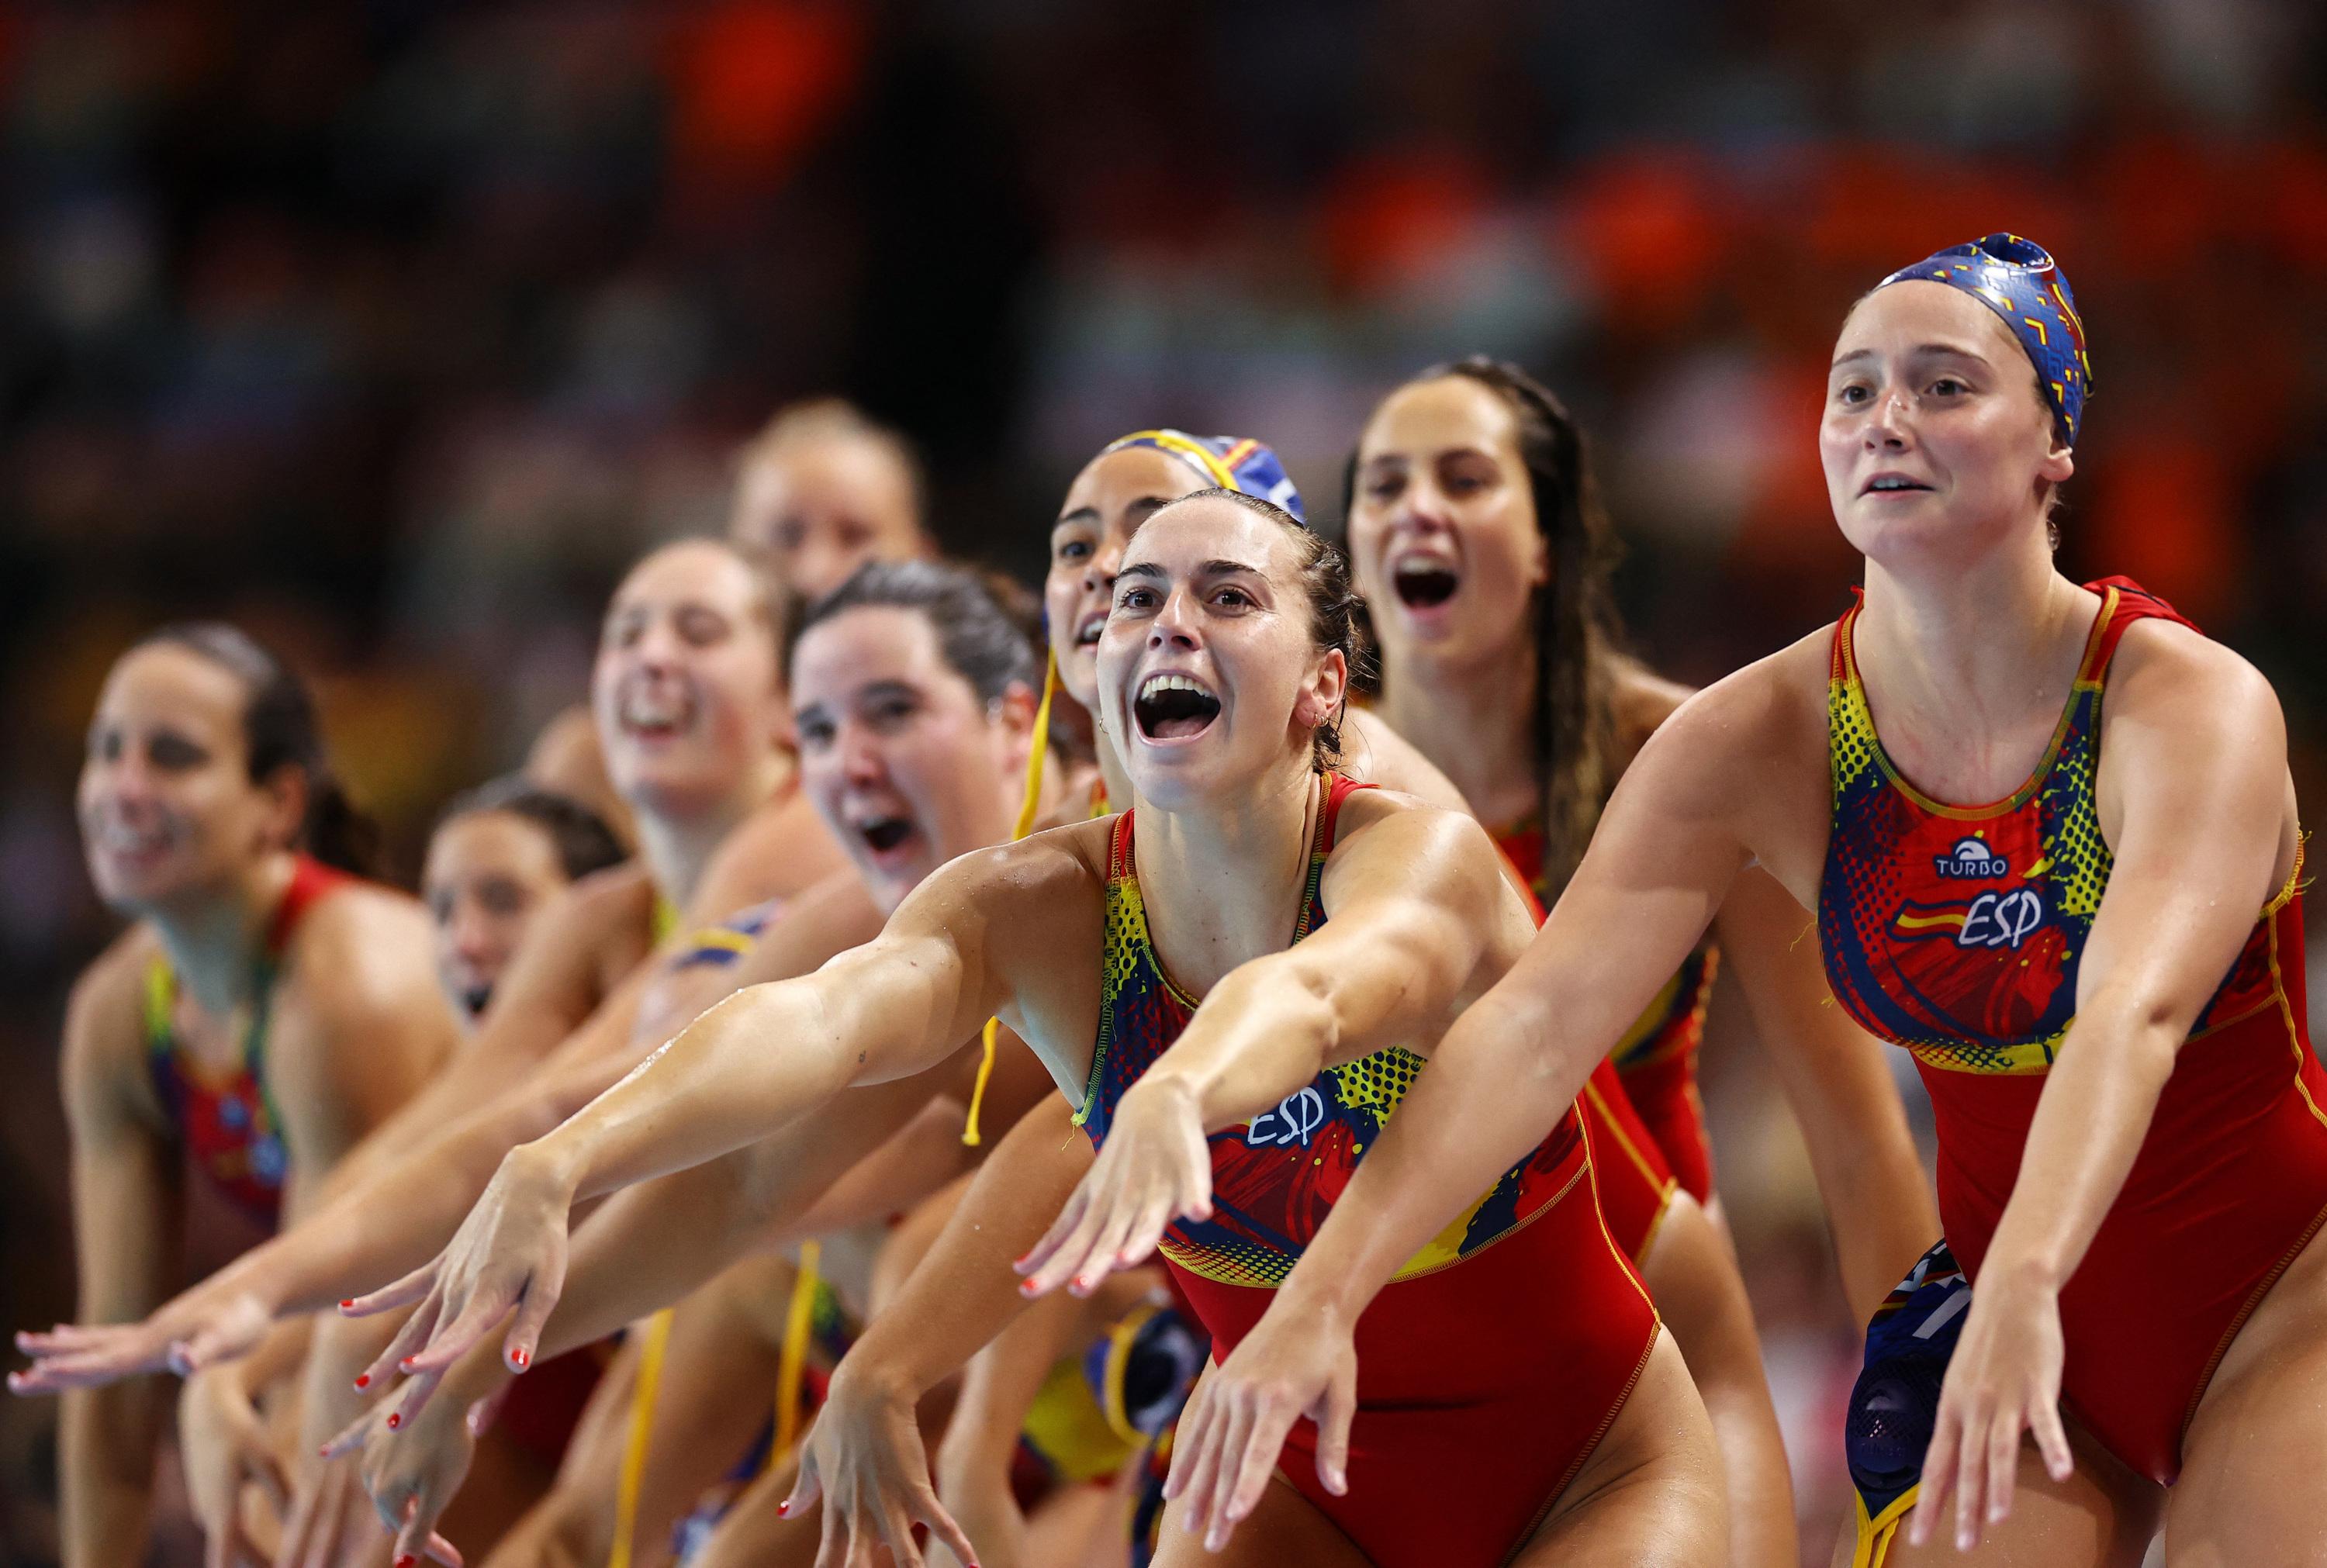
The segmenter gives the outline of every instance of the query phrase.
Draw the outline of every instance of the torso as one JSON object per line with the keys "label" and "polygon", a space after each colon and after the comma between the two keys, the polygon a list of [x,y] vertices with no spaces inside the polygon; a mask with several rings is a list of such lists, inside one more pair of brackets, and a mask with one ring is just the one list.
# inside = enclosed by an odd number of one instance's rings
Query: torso
{"label": "torso", "polygon": [[355,880],[302,855],[274,915],[254,975],[250,1015],[230,1061],[222,1067],[196,1059],[182,1038],[178,978],[164,955],[155,950],[144,969],[144,1035],[148,1072],[164,1115],[193,1165],[239,1209],[270,1227],[278,1220],[288,1162],[283,1120],[268,1086],[266,1050],[284,956],[301,918],[330,893]]}
{"label": "torso", "polygon": [[[1855,610],[1834,628],[1828,677],[1830,819],[1818,909],[1821,947],[1834,995],[1864,1028],[1912,1053],[1939,1119],[1939,1202],[1949,1245],[1975,1280],[2014,1181],[2045,1078],[2076,1014],[2079,967],[2114,863],[2098,800],[2103,706],[2113,657],[2127,629],[2144,620],[2186,621],[2127,581],[2092,584],[2101,601],[2071,692],[2038,767],[2012,794],[1985,806],[1960,807],[1925,797],[1904,779],[1875,733],[1852,647]],[[2060,1300],[2067,1349],[2063,1397],[2103,1442],[2133,1467],[2163,1482],[2178,1471],[2180,1434],[2232,1335],[2327,1212],[2327,1087],[2305,1032],[2299,854],[2199,1017],[2160,1099],[2135,1166]]]}

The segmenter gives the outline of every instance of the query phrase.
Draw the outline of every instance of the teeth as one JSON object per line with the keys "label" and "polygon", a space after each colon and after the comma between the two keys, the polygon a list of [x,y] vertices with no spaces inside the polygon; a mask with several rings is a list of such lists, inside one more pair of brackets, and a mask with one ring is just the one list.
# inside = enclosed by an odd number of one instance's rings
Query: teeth
{"label": "teeth", "polygon": [[1206,687],[1190,677],[1175,675],[1160,675],[1149,677],[1140,689],[1139,695],[1141,700],[1148,699],[1162,692],[1175,690],[1185,690],[1207,696],[1212,695]]}
{"label": "teeth", "polygon": [[678,726],[686,717],[687,705],[682,698],[673,694],[633,690],[626,695],[621,708],[621,718],[626,725],[635,728],[667,728]]}
{"label": "teeth", "polygon": [[1880,479],[1874,481],[1870,488],[1875,490],[1897,490],[1920,488],[1914,481],[1898,479]]}

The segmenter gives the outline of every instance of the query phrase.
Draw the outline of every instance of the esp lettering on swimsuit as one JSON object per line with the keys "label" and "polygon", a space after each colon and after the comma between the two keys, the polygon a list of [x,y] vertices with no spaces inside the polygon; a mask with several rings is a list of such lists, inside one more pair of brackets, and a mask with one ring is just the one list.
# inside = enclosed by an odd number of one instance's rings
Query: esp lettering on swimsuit
{"label": "esp lettering on swimsuit", "polygon": [[2045,911],[2042,898],[2034,889],[2023,887],[2008,891],[1982,892],[1971,904],[1955,940],[1963,947],[2018,947],[2042,922]]}
{"label": "esp lettering on swimsuit", "polygon": [[1248,1125],[1245,1140],[1248,1147],[1283,1146],[1297,1143],[1305,1148],[1325,1119],[1324,1100],[1314,1087],[1305,1087],[1282,1101],[1278,1106],[1254,1118]]}

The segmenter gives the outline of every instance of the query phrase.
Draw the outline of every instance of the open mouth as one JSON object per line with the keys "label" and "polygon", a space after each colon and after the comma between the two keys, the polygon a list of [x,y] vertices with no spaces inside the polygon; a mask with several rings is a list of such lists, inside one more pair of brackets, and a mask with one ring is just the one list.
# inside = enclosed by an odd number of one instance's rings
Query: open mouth
{"label": "open mouth", "polygon": [[1895,493],[1910,491],[1930,491],[1932,486],[1899,476],[1880,476],[1867,482],[1861,494]]}
{"label": "open mouth", "polygon": [[461,1003],[471,1019],[481,1018],[490,1003],[493,987],[488,983],[465,988],[461,994]]}
{"label": "open mouth", "polygon": [[1410,608],[1424,609],[1438,607],[1448,602],[1460,588],[1460,577],[1451,567],[1440,563],[1416,561],[1400,564],[1393,571],[1393,589],[1401,603]]}
{"label": "open mouth", "polygon": [[1221,706],[1220,700],[1191,677],[1174,675],[1152,676],[1142,686],[1134,705],[1134,716],[1143,736],[1151,740],[1178,740],[1203,733],[1219,715]]}
{"label": "open mouth", "polygon": [[1100,610],[1085,618],[1077,627],[1073,642],[1077,648],[1096,646],[1106,625],[1107,611]]}
{"label": "open mouth", "polygon": [[871,849],[877,854],[892,850],[902,845],[913,833],[913,823],[909,817],[893,817],[873,819],[857,825],[857,831]]}
{"label": "open mouth", "polygon": [[693,705],[683,692],[635,686],[623,693],[617,717],[624,733],[648,740],[667,739],[680,733],[693,715]]}

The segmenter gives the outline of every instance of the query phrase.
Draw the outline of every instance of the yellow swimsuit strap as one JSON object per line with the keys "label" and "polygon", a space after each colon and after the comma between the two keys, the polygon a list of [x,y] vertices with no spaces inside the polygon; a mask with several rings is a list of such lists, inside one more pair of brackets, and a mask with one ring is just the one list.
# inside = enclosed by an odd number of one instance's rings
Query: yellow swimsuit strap
{"label": "yellow swimsuit strap", "polygon": [[[1032,831],[1038,811],[1041,784],[1047,753],[1051,712],[1058,684],[1055,651],[1047,655],[1042,689],[1036,717],[1021,806],[1012,841],[1023,839]],[[989,1018],[982,1032],[982,1056],[962,1136],[963,1144],[975,1147],[980,1143],[979,1115],[982,1101],[996,1058],[998,1019]]]}
{"label": "yellow swimsuit strap", "polygon": [[794,1448],[804,1412],[801,1395],[807,1349],[813,1325],[813,1311],[819,1287],[820,1243],[811,1238],[801,1243],[799,1265],[787,1314],[785,1335],[780,1351],[775,1414],[775,1437],[769,1452],[768,1468],[772,1470]]}
{"label": "yellow swimsuit strap", "polygon": [[638,1507],[652,1427],[655,1399],[674,1319],[674,1309],[666,1308],[654,1315],[645,1330],[629,1431],[618,1485],[615,1532],[606,1568],[631,1568]]}

